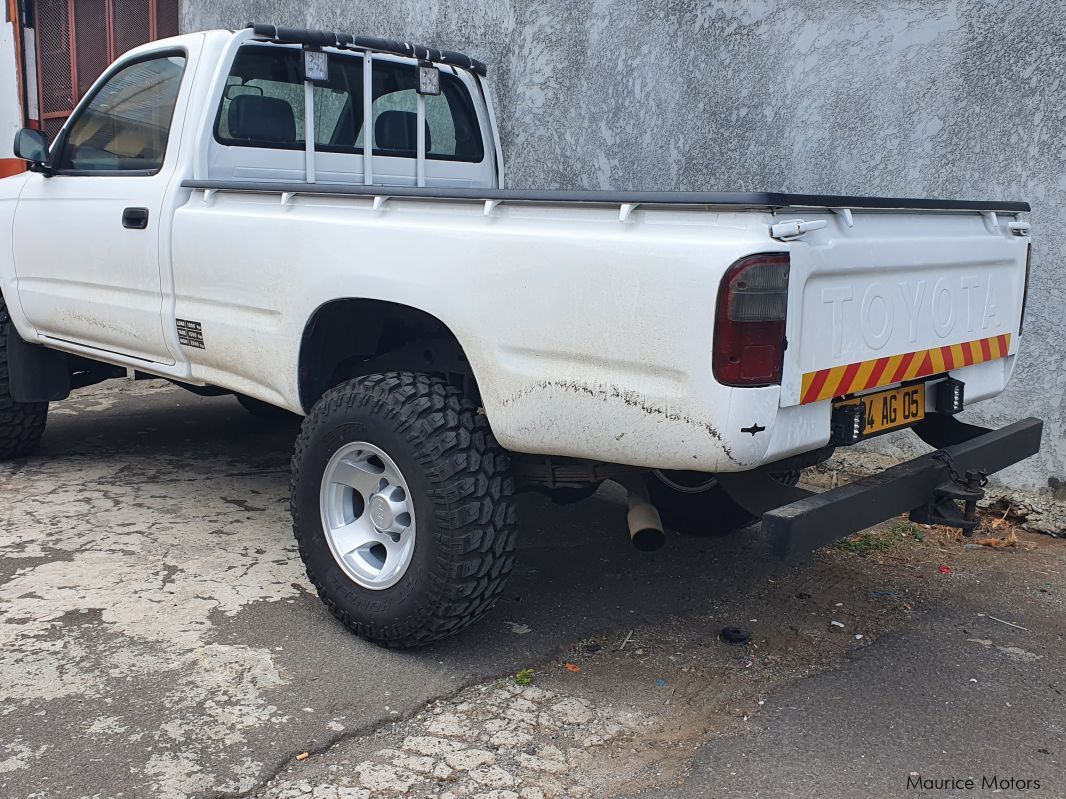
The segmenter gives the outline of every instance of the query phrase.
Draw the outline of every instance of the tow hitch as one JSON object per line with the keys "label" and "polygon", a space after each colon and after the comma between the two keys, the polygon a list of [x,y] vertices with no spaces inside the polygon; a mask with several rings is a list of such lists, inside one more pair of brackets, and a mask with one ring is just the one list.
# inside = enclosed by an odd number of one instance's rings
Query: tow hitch
{"label": "tow hitch", "polygon": [[733,474],[721,482],[736,502],[763,514],[763,530],[774,546],[775,554],[782,559],[792,558],[907,511],[916,522],[954,526],[971,535],[978,525],[977,502],[983,497],[987,476],[1039,452],[1043,422],[1030,417],[996,430],[988,430],[946,417],[935,421],[936,428],[914,431],[941,449],[832,490],[788,500],[801,491],[795,488],[771,498],[759,486],[760,471]]}
{"label": "tow hitch", "polygon": [[[941,450],[932,454],[931,457],[944,463],[948,469],[950,481],[941,484],[934,488],[933,495],[927,504],[911,510],[909,516],[912,521],[932,525],[940,525],[959,528],[966,537],[972,536],[980,524],[976,514],[978,501],[984,498],[985,494],[984,488],[988,481],[987,473],[981,469],[971,469],[966,471],[965,475],[960,475],[955,468],[950,453],[946,450]],[[961,517],[956,502],[963,502]]]}

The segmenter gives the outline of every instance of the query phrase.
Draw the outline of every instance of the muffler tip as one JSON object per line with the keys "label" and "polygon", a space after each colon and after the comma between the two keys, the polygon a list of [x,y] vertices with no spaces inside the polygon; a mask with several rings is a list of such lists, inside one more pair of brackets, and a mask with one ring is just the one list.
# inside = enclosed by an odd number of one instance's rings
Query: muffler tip
{"label": "muffler tip", "polygon": [[631,541],[635,548],[643,552],[650,552],[655,551],[663,547],[665,543],[665,535],[663,530],[654,528],[644,528],[639,530],[631,531]]}
{"label": "muffler tip", "polygon": [[651,502],[643,481],[639,479],[629,480],[622,483],[628,492],[628,506],[627,523],[632,544],[640,551],[649,552],[660,549],[665,543],[665,536],[659,512]]}

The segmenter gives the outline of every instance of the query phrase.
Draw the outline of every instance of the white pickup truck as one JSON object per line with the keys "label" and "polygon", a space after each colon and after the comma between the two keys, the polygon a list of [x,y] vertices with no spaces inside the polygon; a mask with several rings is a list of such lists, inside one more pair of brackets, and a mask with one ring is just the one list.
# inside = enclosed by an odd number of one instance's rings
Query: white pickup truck
{"label": "white pickup truck", "polygon": [[[0,224],[12,235],[0,258],[0,457],[28,454],[43,432],[48,406],[75,388],[128,373],[164,378],[196,392],[234,393],[250,411],[305,415],[293,458],[291,503],[295,533],[310,579],[331,611],[357,634],[393,647],[422,644],[456,632],[484,614],[499,596],[515,555],[515,490],[534,487],[564,502],[581,499],[608,478],[628,487],[630,535],[642,549],[661,544],[664,528],[706,536],[759,519],[781,556],[803,551],[901,512],[971,531],[985,475],[1038,451],[1041,424],[1030,418],[993,432],[957,421],[954,414],[1005,389],[1019,351],[1030,239],[1026,204],[757,193],[529,192],[504,189],[504,166],[486,66],[469,56],[389,40],[257,25],[244,30],[194,33],[145,45],[125,54],[95,83],[50,147],[38,131],[20,131],[15,149],[30,171],[0,182]],[[849,444],[907,426],[939,450],[869,479],[815,496],[795,485],[797,472]]]}

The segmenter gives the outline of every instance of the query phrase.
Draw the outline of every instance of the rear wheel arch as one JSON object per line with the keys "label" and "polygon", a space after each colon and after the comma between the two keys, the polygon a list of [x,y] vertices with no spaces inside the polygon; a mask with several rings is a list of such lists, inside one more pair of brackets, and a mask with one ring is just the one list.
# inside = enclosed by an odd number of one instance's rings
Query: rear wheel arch
{"label": "rear wheel arch", "polygon": [[433,314],[405,304],[366,298],[340,298],[324,303],[315,310],[304,327],[300,347],[298,375],[300,402],[307,413],[327,391],[343,382],[363,375],[388,371],[411,371],[441,377],[462,390],[465,396],[480,402],[480,393],[473,368],[460,341],[447,324]]}

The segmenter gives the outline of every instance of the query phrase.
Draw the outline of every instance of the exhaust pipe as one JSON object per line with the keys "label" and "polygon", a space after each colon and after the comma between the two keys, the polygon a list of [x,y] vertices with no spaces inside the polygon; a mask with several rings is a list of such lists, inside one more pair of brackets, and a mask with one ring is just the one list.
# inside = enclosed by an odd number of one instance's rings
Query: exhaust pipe
{"label": "exhaust pipe", "polygon": [[627,521],[632,544],[640,551],[649,552],[660,549],[665,543],[665,535],[659,513],[651,502],[645,484],[639,475],[619,482],[628,490],[628,508]]}

